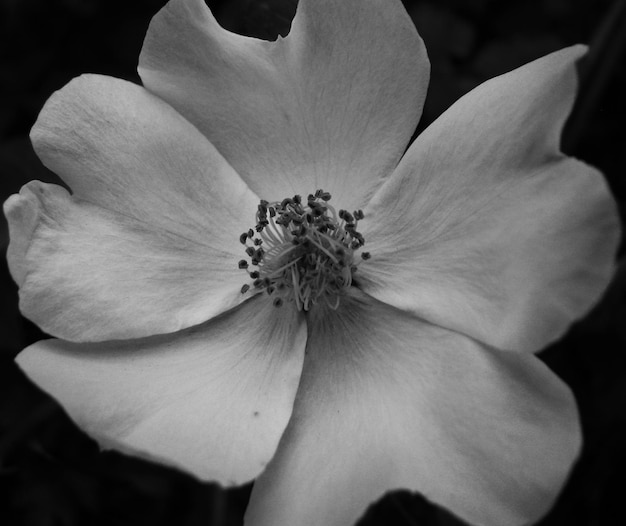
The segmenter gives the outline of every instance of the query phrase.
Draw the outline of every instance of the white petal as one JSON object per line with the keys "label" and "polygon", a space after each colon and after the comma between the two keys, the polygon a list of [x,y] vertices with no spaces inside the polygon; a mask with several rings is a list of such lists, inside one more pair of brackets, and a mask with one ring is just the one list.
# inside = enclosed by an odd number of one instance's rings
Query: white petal
{"label": "white petal", "polygon": [[166,332],[197,324],[238,304],[244,297],[238,292],[247,275],[237,268],[237,261],[246,255],[238,237],[253,224],[257,198],[203,135],[165,103],[138,86],[117,79],[83,75],[50,97],[31,133],[34,147],[43,162],[62,177],[74,192],[71,199],[63,189],[33,182],[7,201],[5,209],[10,225],[11,242],[8,253],[10,269],[20,288],[22,312],[52,335],[71,340],[96,340],[137,337]]}
{"label": "white petal", "polygon": [[257,296],[237,308],[203,325],[174,334],[137,340],[91,344],[74,344],[58,340],[41,341],[24,350],[17,358],[17,362],[30,378],[59,401],[71,417],[103,446],[162,462],[185,470],[205,480],[213,480],[227,484],[239,484],[254,478],[271,458],[290,416],[301,370],[306,334],[304,319],[291,310],[274,308],[267,297]]}
{"label": "white petal", "polygon": [[229,251],[238,240],[239,234],[249,228],[254,221],[258,199],[225,160],[198,130],[172,108],[140,86],[119,79],[95,75],[82,75],[52,95],[42,110],[31,132],[34,149],[45,165],[60,176],[78,198],[149,223],[158,228],[182,235],[198,243],[213,247],[217,251]]}
{"label": "white petal", "polygon": [[612,276],[619,233],[617,209],[600,172],[559,152],[560,132],[574,100],[576,85],[575,61],[586,51],[582,45],[559,51],[486,83],[462,98],[416,140],[395,172],[373,199],[362,228],[372,259],[360,267],[360,283],[364,290],[377,298],[440,325],[459,331],[500,348],[533,352],[562,335],[572,322],[586,313],[599,298]]}
{"label": "white petal", "polygon": [[371,503],[389,490],[403,488],[418,491],[470,523],[486,526],[515,526],[535,521],[550,508],[580,448],[580,433],[574,400],[568,388],[533,355],[492,351],[462,335],[417,320],[410,315],[369,298],[358,297],[328,316],[314,314],[309,320],[309,337],[302,379],[290,423],[271,463],[255,484],[247,515],[246,526],[351,526]]}
{"label": "white petal", "polygon": [[[250,280],[244,271],[237,268],[237,254],[216,251],[214,247],[198,244],[181,235],[71,197],[66,190],[56,185],[31,182],[5,203],[5,212],[9,221],[11,241],[8,252],[10,270],[20,286],[20,310],[49,334],[73,341],[95,341],[131,338],[176,331],[202,322],[235,306],[245,298],[240,291],[242,284]],[[243,247],[236,238],[232,243],[235,249]]]}
{"label": "white petal", "polygon": [[171,104],[202,131],[229,161],[258,195],[269,200],[278,200],[296,193],[306,194],[320,187],[331,192],[339,206],[351,209],[362,205],[381,179],[395,167],[408,142],[420,116],[429,76],[429,64],[423,44],[399,0],[301,0],[288,38],[267,42],[230,33],[219,26],[202,0],[171,0],[154,18],[148,31],[140,59],[139,71],[145,86]]}

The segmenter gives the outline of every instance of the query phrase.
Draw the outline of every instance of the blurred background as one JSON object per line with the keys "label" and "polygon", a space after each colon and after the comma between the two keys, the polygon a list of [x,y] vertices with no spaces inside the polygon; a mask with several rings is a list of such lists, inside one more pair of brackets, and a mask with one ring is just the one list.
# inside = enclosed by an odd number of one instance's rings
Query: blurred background
{"label": "blurred background", "polygon": [[[45,336],[17,312],[17,293],[2,256],[0,268],[0,524],[10,526],[139,525],[240,526],[251,486],[226,490],[210,484],[202,484],[185,474],[112,452],[100,453],[96,444],[78,430],[55,403],[26,380],[12,361],[21,348]],[[564,150],[603,170],[623,212],[626,195],[626,2],[617,0],[408,0],[403,1],[426,43],[433,69],[430,88],[419,132],[455,100],[481,82],[562,47],[579,42],[592,44],[591,52],[581,67],[581,92],[563,139]],[[0,189],[2,202],[32,178],[53,182],[59,180],[41,165],[29,144],[28,133],[47,97],[74,77],[85,72],[100,73],[139,82],[135,67],[149,20],[164,4],[165,0],[0,0]],[[540,526],[596,526],[626,524],[624,497],[626,465],[626,270],[622,264],[606,297],[589,316],[575,325],[567,336],[539,355],[574,390],[581,412],[585,438],[584,452],[557,504]],[[235,32],[267,39],[287,34],[297,0],[216,0],[207,2],[223,26]],[[391,525],[452,526],[462,523],[418,495],[396,491],[372,506],[364,515],[359,526]],[[5,218],[0,219],[0,245],[3,257],[8,241]]]}

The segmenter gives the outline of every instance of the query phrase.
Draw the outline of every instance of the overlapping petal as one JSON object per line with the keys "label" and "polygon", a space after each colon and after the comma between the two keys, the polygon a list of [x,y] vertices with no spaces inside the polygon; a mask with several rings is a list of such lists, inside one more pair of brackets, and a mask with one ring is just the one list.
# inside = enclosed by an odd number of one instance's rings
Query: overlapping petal
{"label": "overlapping petal", "polygon": [[332,316],[312,314],[303,374],[290,423],[271,463],[255,484],[246,519],[246,526],[344,526],[353,525],[369,504],[389,490],[404,488],[418,491],[473,524],[493,526],[526,524],[538,519],[552,503],[581,445],[575,402],[568,388],[534,356],[490,350],[465,336],[415,319],[409,314],[362,295],[356,297]]}
{"label": "overlapping petal", "polygon": [[456,103],[415,141],[397,169],[373,199],[362,227],[373,257],[359,272],[363,289],[383,301],[500,348],[535,352],[562,334],[573,321],[586,313],[599,297],[611,277],[619,234],[619,223],[614,202],[600,173],[583,163],[559,153],[561,129],[574,101],[576,85],[575,62],[586,52],[584,46],[575,46],[552,54],[483,84]]}
{"label": "overlapping petal", "polygon": [[362,206],[381,179],[395,167],[408,142],[420,116],[429,76],[429,64],[423,44],[399,0],[301,0],[289,36],[273,43],[235,35],[220,27],[202,0],[171,0],[152,21],[140,57],[139,71],[145,86],[168,102],[200,129],[230,162],[254,191],[262,198],[275,201],[298,192],[305,195],[319,187],[330,191],[341,207],[350,209]]}
{"label": "overlapping petal", "polygon": [[62,188],[33,183],[7,202],[5,208],[12,232],[8,263],[20,289],[22,311],[45,330],[61,338],[78,341],[138,337],[173,331],[207,320],[243,301],[239,292],[244,275],[236,266],[243,253],[238,237],[253,223],[256,197],[203,135],[165,103],[134,84],[106,77],[84,75],[53,95],[45,106],[31,134],[35,149],[44,163],[63,178],[74,194],[70,197]]}
{"label": "overlapping petal", "polygon": [[202,325],[174,334],[137,340],[75,345],[58,339],[41,341],[24,350],[16,360],[30,378],[59,401],[71,417],[105,448],[114,448],[181,468],[203,479],[229,484],[242,483],[255,477],[271,458],[290,416],[301,370],[306,338],[306,330],[302,315],[293,310],[279,310],[272,307],[270,299],[265,296],[257,296],[233,310]]}

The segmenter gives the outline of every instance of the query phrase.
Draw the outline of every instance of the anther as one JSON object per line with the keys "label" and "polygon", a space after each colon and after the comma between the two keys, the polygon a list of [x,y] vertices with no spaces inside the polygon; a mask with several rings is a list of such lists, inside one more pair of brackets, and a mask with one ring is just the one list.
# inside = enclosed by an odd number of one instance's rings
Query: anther
{"label": "anther", "polygon": [[[332,194],[318,188],[314,193],[308,194],[306,204],[302,204],[302,197],[298,195],[276,202],[260,201],[256,213],[257,224],[239,237],[252,264],[258,269],[251,272],[247,260],[239,261],[239,268],[246,270],[253,281],[242,288],[242,293],[248,291],[252,285],[259,292],[265,290],[268,295],[276,294],[273,304],[280,307],[285,301],[293,302],[298,310],[309,311],[314,305],[321,304],[333,309],[338,308],[343,291],[352,284],[352,275],[357,269],[354,251],[364,245],[364,238],[357,230],[357,222],[365,217],[361,210],[355,210],[354,215],[343,209],[337,213],[329,203]],[[363,252],[361,256],[362,261],[370,258],[369,253]]]}

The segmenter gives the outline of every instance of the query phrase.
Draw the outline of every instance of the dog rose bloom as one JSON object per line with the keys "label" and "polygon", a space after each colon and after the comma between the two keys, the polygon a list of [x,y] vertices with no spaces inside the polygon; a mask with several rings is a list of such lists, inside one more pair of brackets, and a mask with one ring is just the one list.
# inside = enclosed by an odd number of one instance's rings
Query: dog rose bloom
{"label": "dog rose bloom", "polygon": [[417,491],[471,523],[494,526],[527,524],[540,518],[553,502],[579,452],[581,436],[573,394],[533,353],[558,338],[597,301],[612,275],[619,230],[615,206],[599,171],[559,152],[560,132],[573,104],[577,82],[575,64],[586,53],[583,45],[564,49],[487,82],[458,101],[405,150],[421,114],[430,72],[425,47],[399,0],[301,0],[289,36],[271,43],[230,33],[219,26],[202,0],[172,0],[151,22],[138,64],[143,86],[99,75],[84,75],[51,96],[30,135],[38,156],[72,189],[32,181],[4,204],[10,227],[9,266],[20,288],[21,311],[54,338],[31,345],[16,358],[26,374],[61,403],[71,417],[102,445],[162,462],[228,486],[256,479],[246,517],[248,526],[348,526],[356,521],[370,503],[392,488]]}

